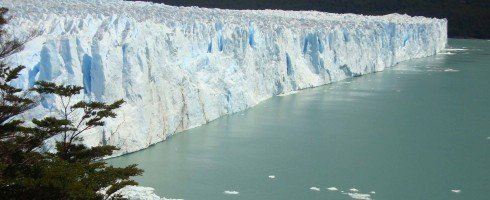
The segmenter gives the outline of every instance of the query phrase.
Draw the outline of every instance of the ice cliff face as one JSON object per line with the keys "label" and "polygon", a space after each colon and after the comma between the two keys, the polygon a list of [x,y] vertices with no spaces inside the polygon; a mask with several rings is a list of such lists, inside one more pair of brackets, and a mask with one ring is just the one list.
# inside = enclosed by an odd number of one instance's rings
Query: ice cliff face
{"label": "ice cliff face", "polygon": [[[433,55],[445,47],[447,39],[447,20],[401,15],[371,16],[330,14],[317,12],[243,11],[175,7],[149,3],[114,0],[55,0],[49,1],[27,0],[0,0],[0,6],[9,7],[14,17],[9,29],[19,37],[31,30],[40,30],[39,35],[26,45],[26,49],[11,58],[12,64],[23,64],[28,68],[15,84],[24,88],[31,87],[37,79],[84,86],[84,94],[77,98],[102,101],[127,100],[116,119],[109,121],[105,127],[85,134],[85,142],[90,145],[111,144],[121,148],[118,154],[139,150],[161,141],[172,134],[204,124],[224,115],[247,109],[273,96],[311,87],[319,86],[351,77],[379,71],[405,60]],[[35,113],[43,113],[47,110],[55,111],[60,102],[47,98]]]}

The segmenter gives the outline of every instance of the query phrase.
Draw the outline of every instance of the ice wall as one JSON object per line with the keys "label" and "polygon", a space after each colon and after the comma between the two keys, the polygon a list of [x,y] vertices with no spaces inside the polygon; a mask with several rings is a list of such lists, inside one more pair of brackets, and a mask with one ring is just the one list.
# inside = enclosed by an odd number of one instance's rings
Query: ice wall
{"label": "ice wall", "polygon": [[[316,12],[246,11],[175,7],[158,4],[112,0],[55,0],[49,1],[27,0],[0,0],[0,5],[10,7],[13,20],[9,29],[19,37],[31,30],[39,30],[39,35],[26,45],[26,49],[11,58],[12,64],[22,64],[28,67],[15,84],[25,88],[32,86],[37,79],[85,86],[84,94],[77,98],[102,101],[127,100],[116,119],[109,121],[105,127],[85,134],[85,142],[90,145],[111,144],[121,148],[118,154],[140,150],[163,140],[170,135],[207,123],[221,116],[247,109],[273,96],[311,87],[319,86],[351,77],[379,71],[405,60],[433,55],[445,47],[447,39],[447,20],[393,14],[384,16],[342,15]],[[47,98],[34,114],[41,114],[48,110],[55,112],[59,101]]]}

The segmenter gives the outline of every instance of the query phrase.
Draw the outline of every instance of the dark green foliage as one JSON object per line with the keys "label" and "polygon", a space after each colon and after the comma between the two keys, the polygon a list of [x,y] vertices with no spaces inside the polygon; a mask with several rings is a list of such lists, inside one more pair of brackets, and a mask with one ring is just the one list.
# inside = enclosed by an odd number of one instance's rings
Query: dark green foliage
{"label": "dark green foliage", "polygon": [[[141,174],[142,170],[133,165],[122,168],[114,167],[106,164],[101,158],[111,155],[117,148],[113,146],[99,146],[90,148],[82,144],[81,134],[91,129],[104,125],[104,119],[117,117],[115,111],[125,102],[121,100],[110,104],[100,102],[90,102],[84,101],[72,102],[72,97],[79,94],[83,88],[76,86],[68,86],[42,81],[37,83],[35,87],[29,91],[23,91],[10,85],[11,81],[15,80],[24,68],[23,66],[12,68],[3,63],[5,58],[20,50],[23,45],[20,41],[10,41],[2,27],[9,21],[4,16],[8,9],[0,8],[0,136],[0,199],[104,199],[125,186],[138,184],[130,178]],[[61,114],[33,120],[28,127],[24,121],[17,117],[37,105],[40,100],[45,95],[53,95],[59,97],[62,104]],[[41,152],[44,141],[54,136],[61,136],[56,145],[56,153]],[[97,193],[106,188],[106,194]],[[112,199],[119,199],[121,196],[113,196]],[[31,98],[37,95],[41,98]]]}
{"label": "dark green foliage", "polygon": [[351,13],[375,15],[382,15],[396,12],[404,14],[442,18],[447,18],[449,21],[449,37],[455,37],[478,38],[490,38],[490,0],[223,0],[219,1],[213,0],[144,0],[149,1],[181,6],[195,6],[216,8],[237,9],[271,9],[294,10],[313,10],[337,13]]}

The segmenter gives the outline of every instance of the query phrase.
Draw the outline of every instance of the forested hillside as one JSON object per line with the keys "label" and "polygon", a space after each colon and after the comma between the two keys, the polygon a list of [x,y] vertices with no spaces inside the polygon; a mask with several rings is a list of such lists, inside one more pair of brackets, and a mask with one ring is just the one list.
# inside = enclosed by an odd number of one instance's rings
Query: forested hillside
{"label": "forested hillside", "polygon": [[236,9],[272,9],[295,10],[313,10],[338,13],[350,13],[376,15],[380,15],[397,12],[402,14],[417,15],[430,17],[447,18],[449,21],[449,36],[454,37],[477,38],[490,38],[490,0],[150,0],[154,2],[164,3],[169,5],[186,6],[194,6],[215,8]]}

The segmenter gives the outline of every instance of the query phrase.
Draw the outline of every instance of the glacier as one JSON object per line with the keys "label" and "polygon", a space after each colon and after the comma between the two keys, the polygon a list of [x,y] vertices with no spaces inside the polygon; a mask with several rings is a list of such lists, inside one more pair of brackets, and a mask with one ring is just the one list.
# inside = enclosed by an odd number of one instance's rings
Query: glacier
{"label": "glacier", "polygon": [[[85,143],[90,146],[109,144],[120,148],[115,156],[143,149],[176,133],[205,124],[222,116],[244,110],[272,97],[327,84],[348,78],[381,71],[402,61],[434,55],[445,48],[447,41],[447,20],[394,14],[382,16],[368,16],[349,14],[335,14],[310,11],[248,10],[243,11],[170,6],[145,2],[131,2],[119,0],[0,0],[0,6],[8,7],[13,18],[7,29],[17,37],[27,36],[34,30],[35,35],[26,45],[24,50],[12,56],[9,61],[12,65],[21,64],[27,67],[14,85],[26,89],[39,80],[83,86],[85,90],[76,99],[103,101],[108,102],[123,99],[127,102],[118,112],[118,117],[107,122],[105,126],[82,135]],[[54,113],[60,108],[60,102],[54,98],[47,98],[32,112],[32,116],[40,116],[47,112]]]}

